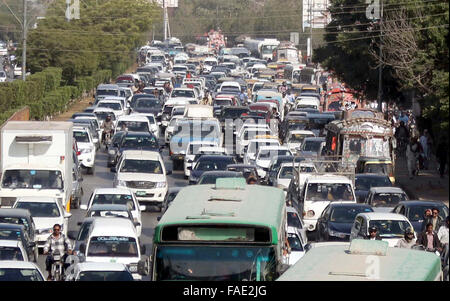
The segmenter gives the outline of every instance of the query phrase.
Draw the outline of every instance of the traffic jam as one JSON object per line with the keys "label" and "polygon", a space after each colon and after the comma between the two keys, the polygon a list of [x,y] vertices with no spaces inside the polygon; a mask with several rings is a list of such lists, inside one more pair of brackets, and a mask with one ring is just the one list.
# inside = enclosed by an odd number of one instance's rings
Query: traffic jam
{"label": "traffic jam", "polygon": [[[415,200],[396,184],[395,167],[403,153],[396,132],[398,125],[388,120],[388,114],[371,106],[329,71],[316,64],[304,62],[300,51],[291,42],[247,37],[242,43],[230,45],[220,31],[210,30],[205,45],[183,44],[176,38],[151,42],[137,50],[138,65],[134,72],[122,75],[98,86],[88,106],[63,121],[9,121],[1,128],[0,249],[0,281],[160,281],[164,280],[205,281],[348,281],[359,280],[448,281],[448,206],[440,201]],[[368,264],[367,256],[376,257],[377,269]]]}

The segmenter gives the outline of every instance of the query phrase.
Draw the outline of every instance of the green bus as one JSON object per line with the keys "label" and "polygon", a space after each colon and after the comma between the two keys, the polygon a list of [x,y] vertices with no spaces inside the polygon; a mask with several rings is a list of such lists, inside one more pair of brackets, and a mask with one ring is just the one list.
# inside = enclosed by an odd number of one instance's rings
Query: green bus
{"label": "green bus", "polygon": [[285,200],[283,191],[277,188],[255,185],[246,185],[244,178],[218,178],[215,185],[198,185],[185,187],[178,194],[155,228],[151,261],[151,280],[173,280],[260,281],[276,280],[285,267],[283,260],[283,252],[287,250],[287,224]]}
{"label": "green bus", "polygon": [[373,240],[364,240],[356,239],[347,245],[336,245],[336,243],[329,243],[329,245],[313,247],[298,261],[285,272],[277,281],[442,281],[443,276],[440,257],[433,253],[411,249],[388,247],[388,242]]}

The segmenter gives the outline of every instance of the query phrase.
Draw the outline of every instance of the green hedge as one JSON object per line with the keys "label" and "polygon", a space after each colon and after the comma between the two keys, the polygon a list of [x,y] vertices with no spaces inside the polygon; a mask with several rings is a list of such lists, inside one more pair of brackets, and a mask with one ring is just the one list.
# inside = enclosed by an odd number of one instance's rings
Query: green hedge
{"label": "green hedge", "polygon": [[75,86],[60,86],[62,75],[62,68],[48,68],[40,72],[29,76],[25,82],[19,80],[9,83],[4,83],[0,84],[0,113],[0,125],[4,122],[15,112],[21,107],[26,105],[30,107],[30,117],[33,119],[42,120],[49,116],[66,111],[67,107],[71,100],[80,98],[84,92],[89,92],[96,88],[99,84],[110,82],[112,75],[112,70],[100,70],[90,76],[82,77],[75,81]]}

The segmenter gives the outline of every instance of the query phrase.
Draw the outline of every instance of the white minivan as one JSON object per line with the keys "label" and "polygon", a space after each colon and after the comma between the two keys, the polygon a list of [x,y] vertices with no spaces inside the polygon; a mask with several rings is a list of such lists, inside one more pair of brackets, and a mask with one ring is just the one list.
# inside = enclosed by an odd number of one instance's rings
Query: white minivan
{"label": "white minivan", "polygon": [[94,220],[89,232],[87,242],[80,245],[80,251],[84,257],[86,262],[104,262],[121,263],[127,265],[134,279],[139,280],[143,278],[138,273],[138,263],[145,252],[145,246],[141,245],[134,226],[132,222],[128,219],[118,218],[98,218]]}

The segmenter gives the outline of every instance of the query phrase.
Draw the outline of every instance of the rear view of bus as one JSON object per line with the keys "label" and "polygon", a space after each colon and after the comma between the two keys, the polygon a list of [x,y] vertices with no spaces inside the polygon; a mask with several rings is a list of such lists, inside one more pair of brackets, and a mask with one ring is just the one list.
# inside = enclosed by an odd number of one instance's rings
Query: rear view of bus
{"label": "rear view of bus", "polygon": [[238,178],[218,178],[215,185],[196,185],[182,189],[155,229],[153,244],[152,280],[171,280],[260,281],[273,281],[279,276],[282,262],[282,249],[286,240],[286,208],[283,191],[277,188],[245,184],[245,180]]}

